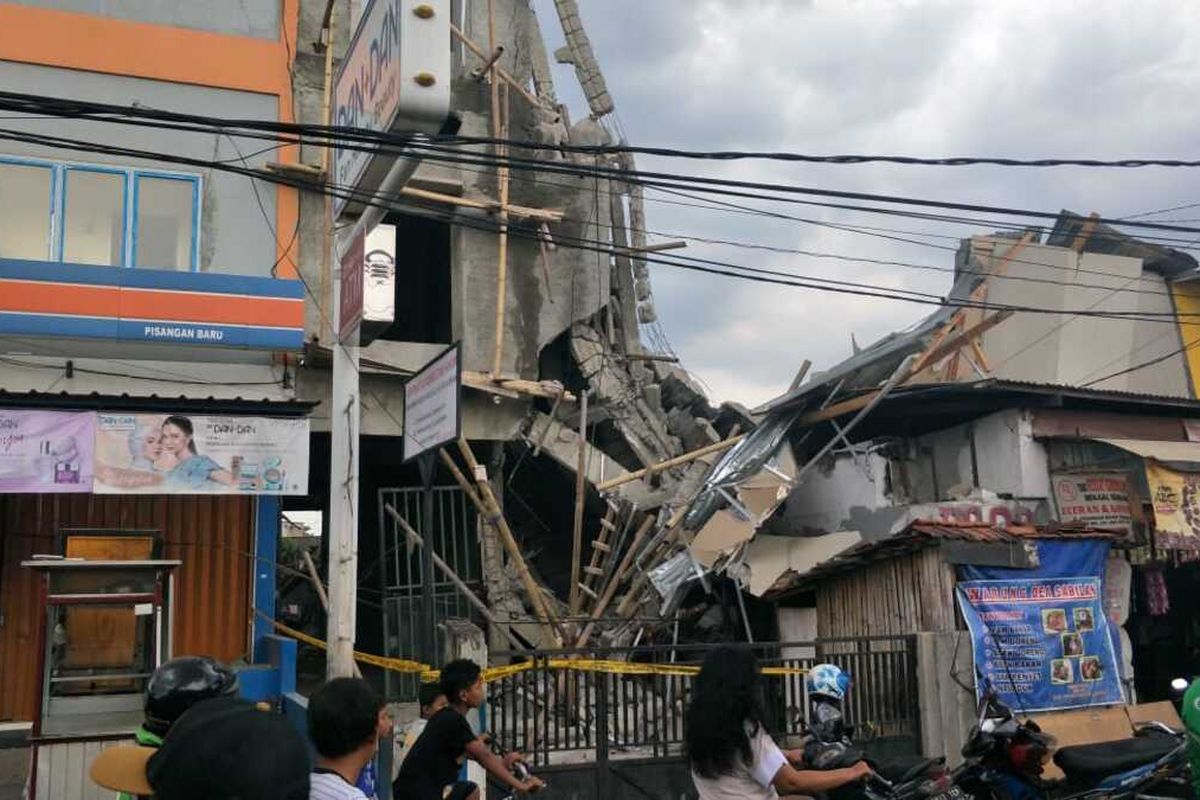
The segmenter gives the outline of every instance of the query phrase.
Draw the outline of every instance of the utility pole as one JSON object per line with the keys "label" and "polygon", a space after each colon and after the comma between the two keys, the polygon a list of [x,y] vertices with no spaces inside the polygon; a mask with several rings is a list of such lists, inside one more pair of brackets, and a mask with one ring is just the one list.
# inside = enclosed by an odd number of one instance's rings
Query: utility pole
{"label": "utility pole", "polygon": [[[327,674],[329,678],[353,675],[357,596],[357,560],[361,402],[359,365],[366,234],[382,220],[385,208],[393,203],[419,161],[408,155],[366,154],[349,149],[327,156],[326,182],[329,192],[358,192],[365,202],[353,224],[338,230],[334,222],[347,219],[348,203],[334,204],[326,216],[329,263],[339,271],[332,282],[333,360],[330,413],[331,451],[329,499],[329,596]],[[390,132],[435,132],[448,115],[450,91],[449,0],[432,0],[412,6],[395,0],[374,0],[358,23],[332,91],[334,112],[326,123]],[[328,5],[329,46],[333,38],[333,0]],[[364,84],[364,73],[374,78]]]}

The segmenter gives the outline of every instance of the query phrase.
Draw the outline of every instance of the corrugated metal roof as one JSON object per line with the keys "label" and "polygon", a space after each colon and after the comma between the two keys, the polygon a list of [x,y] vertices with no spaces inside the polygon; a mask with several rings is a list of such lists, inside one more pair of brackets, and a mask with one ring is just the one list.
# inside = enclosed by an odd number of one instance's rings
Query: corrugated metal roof
{"label": "corrugated metal roof", "polygon": [[1035,539],[1052,539],[1115,538],[1115,533],[1078,526],[1055,523],[1044,526],[1018,525],[997,526],[984,524],[952,524],[925,522],[914,522],[902,531],[887,538],[858,544],[814,567],[803,575],[790,571],[781,576],[763,596],[767,599],[778,599],[784,596],[808,589],[825,577],[854,569],[860,566],[935,545],[941,540],[951,540],[987,543],[1004,543]]}
{"label": "corrugated metal roof", "polygon": [[15,408],[21,407],[56,408],[71,410],[138,411],[165,411],[169,410],[231,414],[254,414],[295,417],[308,415],[319,403],[314,401],[257,399],[185,396],[145,395],[86,393],[26,391],[22,392],[0,389],[0,407]]}

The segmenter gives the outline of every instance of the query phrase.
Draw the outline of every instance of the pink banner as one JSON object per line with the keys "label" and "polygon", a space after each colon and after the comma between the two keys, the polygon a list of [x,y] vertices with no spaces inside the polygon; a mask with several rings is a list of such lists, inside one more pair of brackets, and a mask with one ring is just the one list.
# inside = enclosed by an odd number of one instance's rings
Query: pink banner
{"label": "pink banner", "polygon": [[95,413],[33,410],[0,410],[0,493],[82,493],[91,491],[93,482],[93,452],[95,436]]}

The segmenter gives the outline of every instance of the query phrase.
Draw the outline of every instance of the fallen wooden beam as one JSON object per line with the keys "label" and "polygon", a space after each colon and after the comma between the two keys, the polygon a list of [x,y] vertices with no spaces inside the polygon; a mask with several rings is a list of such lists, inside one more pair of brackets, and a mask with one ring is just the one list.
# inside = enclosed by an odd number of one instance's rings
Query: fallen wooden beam
{"label": "fallen wooden beam", "polygon": [[[327,590],[321,581],[316,566],[306,548],[302,552],[302,557],[310,580],[317,594],[322,607],[327,615],[329,608],[329,600]],[[352,665],[355,678],[361,678],[362,674],[357,662],[353,660]]]}
{"label": "fallen wooden beam", "polygon": [[738,435],[684,454],[603,482],[596,486],[598,491],[605,492],[624,484],[640,479],[648,475],[690,462],[707,455],[724,451],[732,447],[746,437],[743,435]]}
{"label": "fallen wooden beam", "polygon": [[[480,613],[487,622],[500,630],[517,649],[523,650],[528,648],[511,630],[510,626],[502,623],[495,619],[489,608],[436,552],[431,551],[430,555],[434,564],[459,591]],[[392,505],[388,504],[383,508],[404,530],[409,540],[417,546],[422,548],[426,545],[423,538]]]}

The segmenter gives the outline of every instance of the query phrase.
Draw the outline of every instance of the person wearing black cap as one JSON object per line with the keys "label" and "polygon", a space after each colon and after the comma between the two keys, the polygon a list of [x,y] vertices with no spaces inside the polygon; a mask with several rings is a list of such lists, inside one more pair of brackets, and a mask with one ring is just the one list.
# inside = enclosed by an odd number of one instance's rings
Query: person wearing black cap
{"label": "person wearing black cap", "polygon": [[460,770],[467,757],[476,761],[501,784],[521,793],[537,791],[544,785],[537,777],[520,780],[510,771],[519,754],[510,754],[503,760],[491,752],[484,740],[475,734],[466,719],[466,713],[483,705],[484,695],[481,668],[475,662],[463,659],[450,662],[441,669],[440,684],[449,705],[430,718],[425,728],[408,753],[393,785],[393,799],[398,800],[479,800],[479,789],[473,782],[456,780]]}
{"label": "person wearing black cap", "polygon": [[[167,661],[157,668],[148,681],[144,701],[144,720],[135,733],[135,740],[140,746],[156,748],[160,746],[173,723],[189,708],[202,700],[235,695],[238,689],[237,675],[231,669],[211,658],[204,656],[184,656]],[[134,800],[130,794],[119,793],[116,800]]]}
{"label": "person wearing black cap", "polygon": [[355,785],[363,769],[376,756],[379,738],[390,735],[392,724],[384,701],[365,680],[354,678],[337,678],[326,683],[308,701],[308,724],[309,736],[317,752],[317,762],[311,777],[310,800],[366,800],[367,795]]}
{"label": "person wearing black cap", "polygon": [[118,745],[104,750],[93,762],[90,773],[93,782],[105,788],[141,797],[152,796],[158,800],[308,800],[310,763],[306,739],[280,714],[262,710],[246,701],[228,696],[197,702],[174,723],[158,749],[132,745]]}

